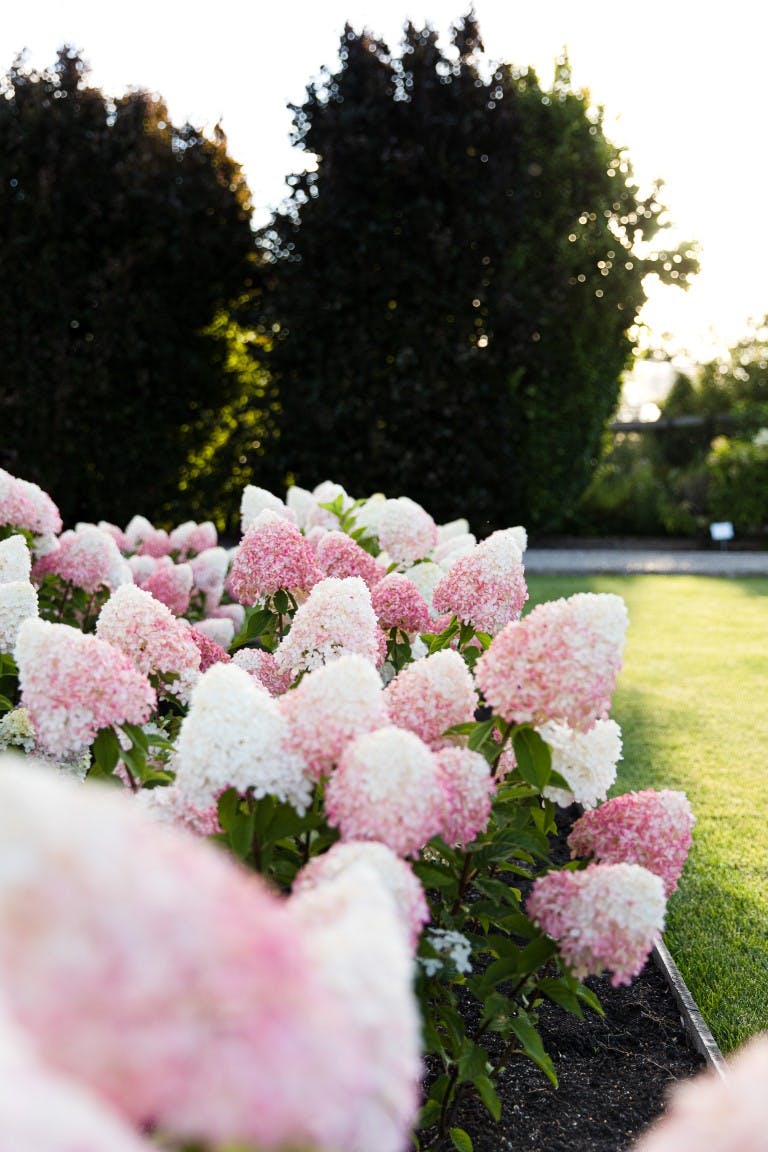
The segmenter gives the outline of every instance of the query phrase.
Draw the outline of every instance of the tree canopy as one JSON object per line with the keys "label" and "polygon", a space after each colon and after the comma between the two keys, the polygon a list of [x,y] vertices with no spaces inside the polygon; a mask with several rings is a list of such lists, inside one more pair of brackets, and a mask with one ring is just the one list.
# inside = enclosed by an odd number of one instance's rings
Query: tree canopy
{"label": "tree canopy", "polygon": [[136,90],[114,101],[88,83],[86,67],[77,52],[63,47],[53,70],[37,74],[17,59],[4,80],[0,101],[0,338],[3,359],[0,416],[4,466],[50,490],[67,520],[102,514],[124,523],[135,512],[158,516],[174,496],[183,465],[199,438],[208,435],[211,414],[228,402],[238,385],[213,319],[249,287],[253,257],[250,196],[239,166],[231,159],[221,132],[210,139],[190,125],[174,126],[161,99]]}
{"label": "tree canopy", "polygon": [[441,518],[468,513],[478,531],[520,520],[535,528],[554,528],[590,477],[605,422],[614,409],[648,272],[684,286],[697,265],[692,251],[654,251],[652,242],[664,224],[658,186],[642,197],[625,154],[608,140],[586,93],[573,90],[567,60],[560,60],[551,89],[543,88],[533,71],[488,62],[473,14],[454,27],[450,46],[441,49],[434,31],[407,25],[399,55],[368,33],[346,28],[341,41],[339,68],[308,87],[306,102],[294,108],[294,143],[316,157],[316,166],[292,178],[290,200],[258,237],[264,258],[254,323],[274,341],[269,361],[281,402],[280,440],[271,465],[275,483],[289,475],[307,486],[329,476],[356,494],[408,492]]}

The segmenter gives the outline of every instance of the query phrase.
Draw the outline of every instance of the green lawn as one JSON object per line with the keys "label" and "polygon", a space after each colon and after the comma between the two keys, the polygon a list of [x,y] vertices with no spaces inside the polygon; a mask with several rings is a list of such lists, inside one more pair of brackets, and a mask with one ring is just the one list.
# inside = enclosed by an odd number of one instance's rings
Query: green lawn
{"label": "green lawn", "polygon": [[616,592],[626,600],[630,618],[628,642],[612,714],[623,729],[624,755],[612,794],[646,787],[682,789],[687,793],[697,818],[693,846],[680,885],[669,903],[665,941],[723,1052],[728,1051],[759,1030],[768,1030],[768,667],[768,579],[720,579],[687,576],[551,577],[530,575],[531,604],[581,591]]}

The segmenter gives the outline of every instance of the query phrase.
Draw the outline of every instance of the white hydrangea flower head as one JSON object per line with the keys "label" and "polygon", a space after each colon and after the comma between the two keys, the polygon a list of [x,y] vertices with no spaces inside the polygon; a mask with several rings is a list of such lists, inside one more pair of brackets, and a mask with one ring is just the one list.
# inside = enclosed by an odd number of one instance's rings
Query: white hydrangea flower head
{"label": "white hydrangea flower head", "polygon": [[126,542],[129,550],[136,551],[145,539],[152,536],[156,530],[153,524],[144,516],[137,514],[131,518],[124,531]]}
{"label": "white hydrangea flower head", "polygon": [[421,1062],[421,1023],[412,987],[414,966],[410,944],[391,890],[377,869],[359,860],[326,883],[302,890],[287,901],[301,937],[307,940],[318,975],[326,982],[329,996],[341,1012],[350,1013],[365,1041],[370,1085],[348,1100],[349,1135],[343,1147],[371,1152],[394,1152],[406,1146],[418,1109]]}
{"label": "white hydrangea flower head", "polygon": [[241,523],[241,531],[243,535],[265,508],[293,523],[297,523],[295,514],[285,503],[282,499],[265,489],[254,485],[246,485],[242,493],[240,509]]}
{"label": "white hydrangea flower head", "polygon": [[21,626],[25,620],[39,617],[37,591],[29,580],[19,579],[0,584],[0,653],[13,653]]}
{"label": "white hydrangea flower head", "polygon": [[177,742],[176,785],[194,808],[207,811],[223,791],[231,787],[243,795],[250,791],[256,799],[270,794],[289,803],[302,815],[310,801],[311,784],[299,755],[286,747],[287,724],[277,704],[263,687],[243,669],[232,663],[215,663],[201,676],[192,692],[189,711],[182,723]]}
{"label": "white hydrangea flower head", "polygon": [[434,608],[433,599],[435,588],[445,573],[443,568],[432,560],[427,560],[402,569],[403,574],[413,582],[427,603],[433,617],[437,614]]}
{"label": "white hydrangea flower head", "polygon": [[31,556],[25,538],[17,534],[0,541],[0,583],[8,583],[18,581],[29,581],[31,570]]}
{"label": "white hydrangea flower head", "polygon": [[375,493],[354,511],[355,528],[365,528],[365,536],[378,537],[380,521],[386,505],[386,498],[383,493]]}
{"label": "white hydrangea flower head", "polygon": [[233,620],[228,618],[207,617],[192,624],[194,630],[206,636],[224,649],[228,649],[235,635],[235,626]]}
{"label": "white hydrangea flower head", "polygon": [[411,564],[429,555],[437,541],[437,528],[433,519],[422,506],[408,497],[399,497],[386,500],[379,522],[379,540],[382,550],[386,552],[400,565]]}
{"label": "white hydrangea flower head", "polygon": [[[426,935],[428,941],[437,952],[451,961],[460,973],[468,973],[472,972],[471,956],[472,950],[471,943],[468,938],[458,931],[435,928],[428,928]],[[419,962],[425,970],[428,976],[434,975],[444,967],[444,961],[438,957],[418,957]]]}
{"label": "white hydrangea flower head", "polygon": [[11,748],[20,748],[29,753],[34,750],[36,739],[36,734],[26,707],[20,706],[7,712],[0,719],[0,750],[5,750]]}
{"label": "white hydrangea flower head", "polygon": [[286,506],[295,515],[297,525],[301,531],[306,532],[310,525],[310,519],[316,508],[316,501],[311,492],[299,486],[295,485],[288,488],[286,494]]}
{"label": "white hydrangea flower head", "polygon": [[223,590],[230,563],[230,556],[226,549],[218,545],[204,550],[193,557],[189,562],[193,574],[194,586],[202,591],[220,596]]}
{"label": "white hydrangea flower head", "polygon": [[409,863],[399,857],[385,844],[374,841],[339,841],[320,856],[312,857],[296,876],[292,889],[293,895],[329,883],[348,870],[363,867],[372,869],[393,897],[414,951],[423,927],[429,920],[430,915],[423,887]]}
{"label": "white hydrangea flower head", "polygon": [[386,641],[378,625],[368,588],[360,577],[335,578],[330,576],[316,584],[296,613],[290,631],[275,650],[275,658],[279,668],[290,673],[293,680],[302,672],[311,671],[345,654],[356,653],[377,666],[382,663],[386,654]]}
{"label": "white hydrangea flower head", "polygon": [[438,546],[446,543],[452,539],[470,534],[470,529],[469,522],[464,518],[458,518],[437,526],[438,537],[437,542]]}
{"label": "white hydrangea flower head", "polygon": [[471,532],[466,534],[449,537],[445,542],[439,542],[434,549],[431,557],[446,573],[458,559],[473,552],[477,543],[476,538]]}
{"label": "white hydrangea flower head", "polygon": [[621,729],[615,721],[610,719],[598,719],[590,730],[582,731],[571,728],[565,722],[549,721],[537,730],[552,750],[552,767],[568,782],[569,790],[548,785],[544,790],[544,796],[565,808],[576,801],[586,808],[592,808],[606,799],[608,791],[616,779],[618,762],[622,757]]}
{"label": "white hydrangea flower head", "polygon": [[157,566],[157,560],[153,557],[146,555],[134,554],[129,557],[127,562],[132,579],[134,583],[140,586],[153,574]]}

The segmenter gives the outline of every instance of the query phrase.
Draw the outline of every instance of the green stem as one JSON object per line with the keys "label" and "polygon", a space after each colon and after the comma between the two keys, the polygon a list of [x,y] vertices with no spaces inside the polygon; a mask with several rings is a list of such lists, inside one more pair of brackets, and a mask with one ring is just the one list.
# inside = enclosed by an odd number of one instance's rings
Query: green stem
{"label": "green stem", "polygon": [[468,852],[465,858],[463,867],[458,886],[457,895],[451,910],[451,915],[456,915],[460,909],[461,903],[470,879],[470,875],[472,864],[472,854]]}

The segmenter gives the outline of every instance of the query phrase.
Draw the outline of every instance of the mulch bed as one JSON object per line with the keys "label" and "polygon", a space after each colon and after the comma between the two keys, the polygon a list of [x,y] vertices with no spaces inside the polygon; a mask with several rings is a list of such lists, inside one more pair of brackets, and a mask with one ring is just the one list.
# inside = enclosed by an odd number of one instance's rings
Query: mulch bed
{"label": "mulch bed", "polygon": [[[584,982],[596,993],[604,1009],[605,1018],[587,1010],[582,1021],[548,1002],[540,1007],[539,1026],[545,1047],[555,1064],[560,1084],[555,1089],[536,1065],[522,1057],[510,1064],[496,1085],[503,1107],[500,1123],[494,1122],[478,1099],[461,1100],[451,1124],[464,1129],[471,1137],[476,1152],[623,1152],[663,1109],[668,1091],[676,1081],[693,1076],[705,1066],[704,1058],[691,1048],[673,994],[651,958],[641,973],[629,987],[613,988],[607,975]],[[572,820],[579,813],[574,809],[560,814],[558,854],[568,856],[565,840]],[[438,1147],[424,1140],[423,1147]]]}

